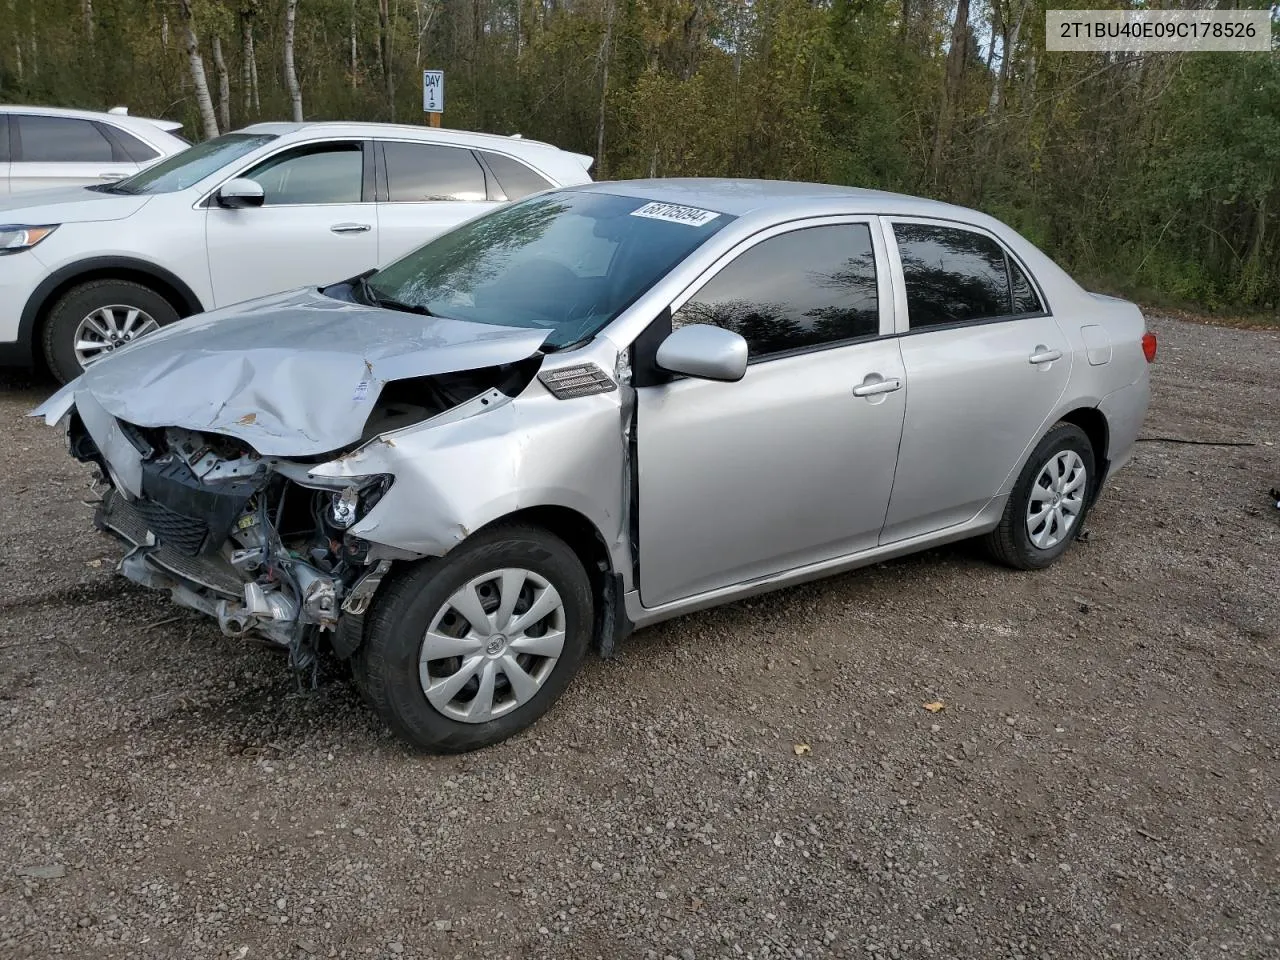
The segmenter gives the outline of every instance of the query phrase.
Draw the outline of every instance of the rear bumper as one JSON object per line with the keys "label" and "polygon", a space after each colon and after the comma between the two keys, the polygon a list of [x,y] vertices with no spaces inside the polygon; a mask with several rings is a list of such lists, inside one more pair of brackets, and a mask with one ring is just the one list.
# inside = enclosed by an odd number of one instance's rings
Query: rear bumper
{"label": "rear bumper", "polygon": [[1150,398],[1149,373],[1144,369],[1138,380],[1106,396],[1097,406],[1106,419],[1108,428],[1108,475],[1126,464],[1132,455],[1148,409]]}

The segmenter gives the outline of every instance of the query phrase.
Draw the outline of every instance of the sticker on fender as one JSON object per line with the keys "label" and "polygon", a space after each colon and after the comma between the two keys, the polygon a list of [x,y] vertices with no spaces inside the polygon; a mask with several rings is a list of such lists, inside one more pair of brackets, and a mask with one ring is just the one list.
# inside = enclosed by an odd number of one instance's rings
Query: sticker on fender
{"label": "sticker on fender", "polygon": [[710,222],[720,216],[718,212],[669,203],[650,202],[631,212],[631,216],[642,217],[698,227]]}

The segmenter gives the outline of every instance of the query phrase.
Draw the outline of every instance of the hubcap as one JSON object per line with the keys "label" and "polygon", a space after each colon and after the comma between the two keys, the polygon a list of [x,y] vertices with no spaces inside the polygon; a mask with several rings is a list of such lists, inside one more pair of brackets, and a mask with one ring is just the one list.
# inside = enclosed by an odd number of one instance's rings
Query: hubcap
{"label": "hubcap", "polygon": [[1027,533],[1033,545],[1042,550],[1051,549],[1063,541],[1073,529],[1083,508],[1087,485],[1087,472],[1080,456],[1073,450],[1064,450],[1051,456],[1038,473],[1030,493],[1026,519]]}
{"label": "hubcap", "polygon": [[478,576],[458,589],[435,614],[424,637],[419,658],[420,683],[429,703],[444,715],[463,722],[482,723],[500,717],[532,699],[554,670],[564,645],[566,622],[563,600],[549,581],[529,569],[506,568]]}
{"label": "hubcap", "polygon": [[159,324],[148,314],[139,308],[127,305],[108,305],[94,310],[81,321],[75,333],[74,351],[80,366],[85,367],[142,336],[159,329]]}

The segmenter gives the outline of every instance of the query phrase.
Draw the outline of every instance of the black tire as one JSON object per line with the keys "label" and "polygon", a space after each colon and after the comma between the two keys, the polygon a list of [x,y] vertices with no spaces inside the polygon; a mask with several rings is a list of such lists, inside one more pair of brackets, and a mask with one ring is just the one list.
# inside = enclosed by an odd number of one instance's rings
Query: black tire
{"label": "black tire", "polygon": [[[1010,567],[1025,570],[1043,569],[1056,561],[1068,548],[1083,528],[1097,485],[1095,454],[1088,436],[1072,423],[1058,422],[1042,439],[1033,450],[1011,492],[1000,522],[984,539],[984,546],[994,560]],[[1027,514],[1034,485],[1041,471],[1050,459],[1068,450],[1078,454],[1087,472],[1083,507],[1064,537],[1051,547],[1041,548],[1034,544],[1027,529]]]}
{"label": "black tire", "polygon": [[[589,579],[578,558],[563,541],[537,528],[512,525],[483,532],[438,561],[410,566],[383,587],[367,616],[370,620],[365,641],[353,657],[353,675],[362,696],[399,736],[418,748],[437,753],[460,753],[495,744],[532,725],[561,696],[580,667],[592,637],[593,599]],[[528,701],[489,721],[474,723],[451,718],[429,703],[419,678],[419,660],[425,635],[435,615],[464,584],[486,573],[516,566],[533,572],[554,586],[562,601],[565,618],[565,640],[560,654],[537,692]]]}
{"label": "black tire", "polygon": [[43,348],[46,361],[52,373],[63,384],[80,375],[83,369],[75,351],[76,333],[82,321],[96,310],[110,306],[123,306],[136,308],[152,318],[161,327],[180,319],[178,312],[168,300],[153,289],[133,281],[118,279],[102,279],[85,282],[69,289],[53,304],[44,327]]}

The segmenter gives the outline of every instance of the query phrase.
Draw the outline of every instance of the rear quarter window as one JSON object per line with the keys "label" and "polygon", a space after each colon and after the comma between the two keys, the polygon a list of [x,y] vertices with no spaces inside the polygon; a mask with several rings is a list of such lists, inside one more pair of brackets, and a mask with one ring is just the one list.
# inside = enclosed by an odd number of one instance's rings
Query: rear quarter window
{"label": "rear quarter window", "polygon": [[503,155],[486,151],[479,151],[498,181],[502,191],[508,200],[516,200],[533,193],[553,187],[552,183],[520,161]]}

